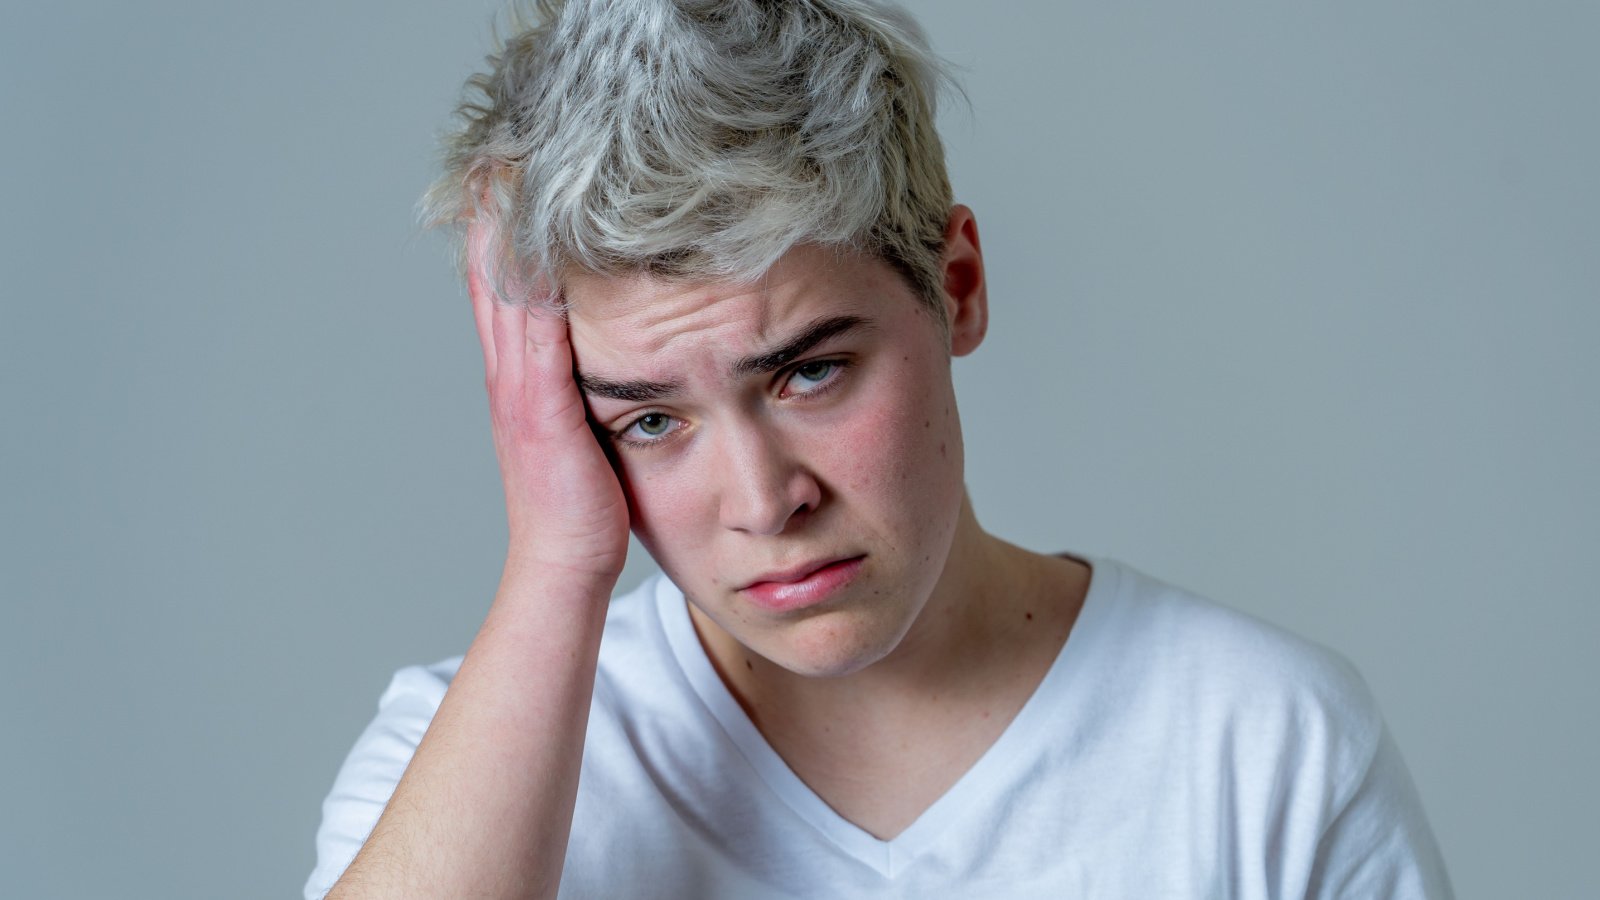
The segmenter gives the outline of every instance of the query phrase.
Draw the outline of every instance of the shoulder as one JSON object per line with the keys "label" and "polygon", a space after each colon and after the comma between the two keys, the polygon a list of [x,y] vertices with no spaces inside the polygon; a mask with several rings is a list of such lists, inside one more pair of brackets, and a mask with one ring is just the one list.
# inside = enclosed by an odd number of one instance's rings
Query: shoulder
{"label": "shoulder", "polygon": [[1277,625],[1118,563],[1122,581],[1115,625],[1126,645],[1160,656],[1150,659],[1153,670],[1171,678],[1191,680],[1217,688],[1233,688],[1251,695],[1297,695],[1336,706],[1364,706],[1372,704],[1371,691],[1355,666],[1342,653]]}
{"label": "shoulder", "polygon": [[1232,835],[1235,844],[1274,859],[1282,872],[1302,872],[1309,887],[1294,894],[1316,896],[1329,885],[1357,886],[1349,895],[1396,896],[1382,885],[1405,885],[1399,896],[1449,897],[1450,885],[1418,795],[1368,682],[1343,654],[1281,627],[1114,563],[1120,581],[1114,602],[1105,603],[1093,679],[1105,748],[1160,761],[1163,791],[1197,792],[1203,808],[1229,811],[1214,827]]}
{"label": "shoulder", "polygon": [[1231,854],[1228,865],[1243,877],[1277,879],[1272,895],[1450,897],[1450,885],[1417,792],[1368,684],[1347,657],[1304,636],[1112,561],[1103,561],[1081,617],[1066,647],[1078,651],[1069,698],[1075,750],[1102,765],[1139,798]]}
{"label": "shoulder", "polygon": [[1236,753],[1280,766],[1318,770],[1326,781],[1351,787],[1377,751],[1385,726],[1375,697],[1357,668],[1341,653],[1282,627],[1115,563],[1120,581],[1115,609],[1108,614],[1106,628],[1116,692],[1126,690],[1145,706],[1198,740],[1225,742]]}

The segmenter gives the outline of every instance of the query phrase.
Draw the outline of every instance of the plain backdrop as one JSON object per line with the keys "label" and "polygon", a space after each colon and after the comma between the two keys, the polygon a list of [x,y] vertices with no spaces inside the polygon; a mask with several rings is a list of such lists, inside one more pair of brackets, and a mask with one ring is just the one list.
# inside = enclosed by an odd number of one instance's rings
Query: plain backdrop
{"label": "plain backdrop", "polygon": [[[956,364],[974,503],[985,526],[1026,546],[1112,556],[1337,648],[1366,674],[1409,761],[1462,898],[1592,898],[1597,794],[1596,589],[1600,248],[1600,7],[1583,2],[981,3],[913,2],[936,47],[959,67],[971,104],[949,103],[942,120],[957,197],[977,210],[989,267],[993,327],[984,348]],[[504,514],[470,312],[439,236],[419,234],[412,217],[459,87],[487,52],[494,2],[108,3],[9,4],[0,16],[0,478],[0,721],[0,895],[33,898],[296,897],[311,866],[321,798],[395,668],[463,653],[492,599],[505,549]],[[636,551],[623,587],[648,571]]]}

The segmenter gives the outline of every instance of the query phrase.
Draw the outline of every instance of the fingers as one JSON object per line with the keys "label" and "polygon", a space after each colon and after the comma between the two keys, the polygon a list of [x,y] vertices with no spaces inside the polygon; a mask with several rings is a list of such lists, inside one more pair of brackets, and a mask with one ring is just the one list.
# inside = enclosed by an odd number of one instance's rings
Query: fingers
{"label": "fingers", "polygon": [[473,310],[476,327],[483,353],[487,382],[493,383],[496,373],[496,354],[494,340],[493,310],[498,304],[494,296],[494,290],[488,279],[489,267],[490,236],[488,227],[477,222],[469,226],[467,234],[466,273],[468,291]]}
{"label": "fingers", "polygon": [[469,270],[467,277],[469,295],[471,299],[475,324],[483,354],[486,377],[491,381],[495,378],[497,364],[493,333],[493,310],[497,303],[494,299],[481,274]]}
{"label": "fingers", "polygon": [[538,304],[529,304],[524,325],[526,342],[528,375],[536,374],[543,380],[558,378],[571,378],[572,362],[567,319],[560,312]]}
{"label": "fingers", "polygon": [[526,326],[529,316],[525,307],[494,301],[492,305],[492,345],[495,357],[496,370],[491,379],[500,389],[513,396],[521,393],[521,388],[524,383],[524,364],[527,353],[526,338]]}
{"label": "fingers", "polygon": [[517,302],[502,302],[492,282],[493,255],[497,250],[491,225],[474,222],[468,226],[466,276],[478,334],[483,348],[487,385],[493,402],[514,419],[551,414],[581,401],[573,382],[567,319],[558,311],[537,302],[547,291],[543,282],[534,285],[508,284],[507,291]]}
{"label": "fingers", "polygon": [[581,417],[584,407],[575,382],[567,321],[560,313],[538,304],[530,304],[522,313],[520,322],[521,332],[520,376],[523,380],[525,403],[541,418],[565,421],[576,410]]}

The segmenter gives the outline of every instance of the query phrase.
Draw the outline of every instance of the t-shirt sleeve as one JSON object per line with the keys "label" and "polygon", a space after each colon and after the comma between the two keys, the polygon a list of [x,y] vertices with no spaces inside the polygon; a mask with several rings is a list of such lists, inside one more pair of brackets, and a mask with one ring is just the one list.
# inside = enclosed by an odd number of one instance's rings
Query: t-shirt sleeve
{"label": "t-shirt sleeve", "polygon": [[1379,715],[1375,741],[1354,772],[1353,785],[1321,834],[1306,896],[1308,900],[1451,900],[1454,896],[1439,849],[1424,812],[1420,797],[1393,737]]}
{"label": "t-shirt sleeve", "polygon": [[397,671],[379,701],[378,713],[358,738],[345,759],[322,806],[322,820],[316,836],[317,863],[304,886],[304,900],[322,900],[351,863],[381,815],[442,700],[448,683],[436,667],[412,666]]}

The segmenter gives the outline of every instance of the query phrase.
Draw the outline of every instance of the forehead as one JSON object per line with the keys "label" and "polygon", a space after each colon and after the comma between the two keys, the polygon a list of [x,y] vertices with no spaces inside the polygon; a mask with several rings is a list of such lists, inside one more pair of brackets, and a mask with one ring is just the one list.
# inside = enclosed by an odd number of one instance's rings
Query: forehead
{"label": "forehead", "polygon": [[564,284],[572,343],[580,370],[649,367],[670,360],[675,370],[696,362],[708,368],[727,360],[757,352],[826,316],[853,315],[878,321],[896,319],[900,313],[914,313],[915,302],[903,279],[886,263],[859,254],[804,245],[791,250],[761,278],[752,282],[687,282],[642,275],[610,276],[587,274],[569,275]]}

